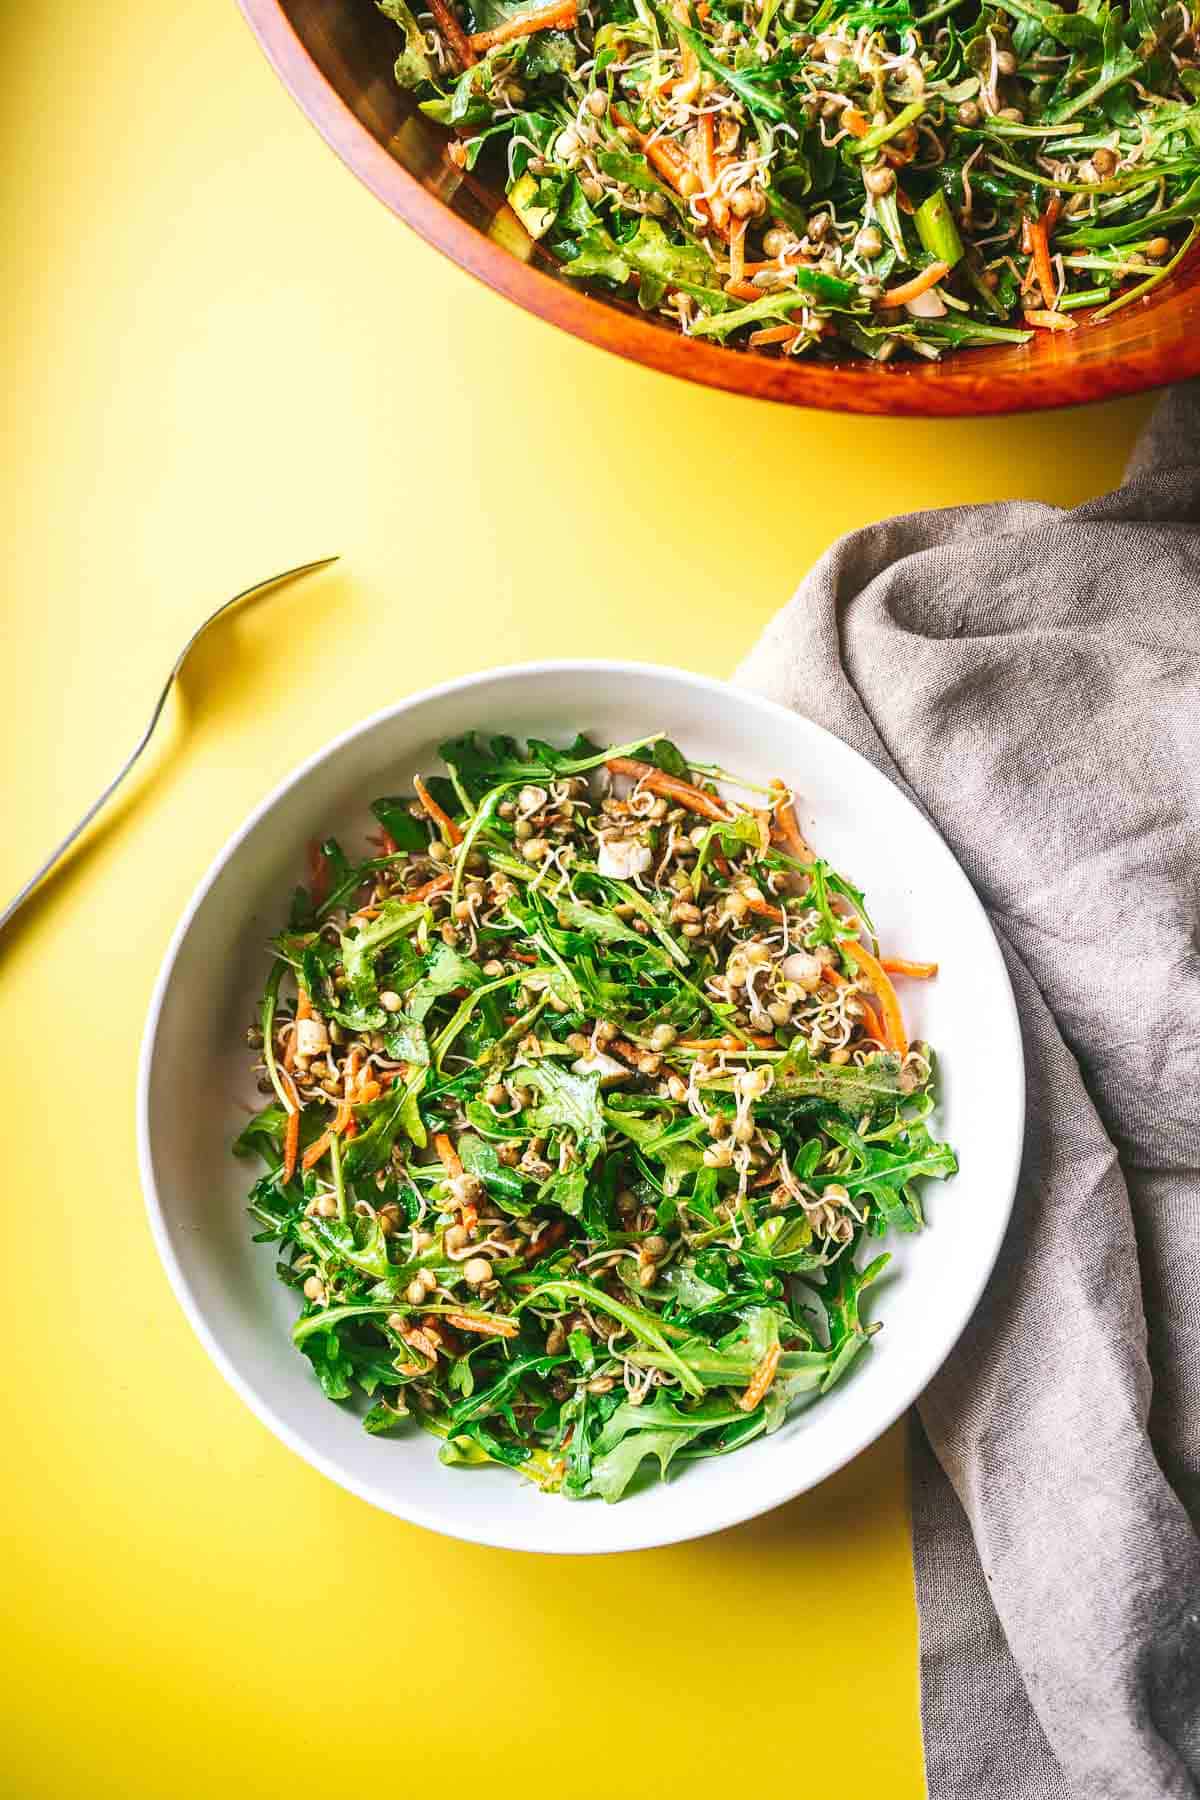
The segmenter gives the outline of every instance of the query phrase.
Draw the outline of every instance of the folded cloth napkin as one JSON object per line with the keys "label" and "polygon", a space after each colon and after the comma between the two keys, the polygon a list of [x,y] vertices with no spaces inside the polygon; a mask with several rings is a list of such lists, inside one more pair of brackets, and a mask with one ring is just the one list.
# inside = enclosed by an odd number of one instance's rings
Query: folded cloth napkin
{"label": "folded cloth napkin", "polygon": [[835,731],[908,791],[949,842],[987,908],[1008,962],[1023,1026],[1028,1092],[1027,1138],[1014,1217],[993,1278],[968,1332],[920,1402],[914,1428],[914,1536],[927,1782],[932,1800],[1169,1800],[1200,1794],[1200,1352],[1200,385],[1162,399],[1118,492],[1068,513],[1032,502],[954,509],[889,520],[846,537],[825,555],[743,665],[738,679]]}

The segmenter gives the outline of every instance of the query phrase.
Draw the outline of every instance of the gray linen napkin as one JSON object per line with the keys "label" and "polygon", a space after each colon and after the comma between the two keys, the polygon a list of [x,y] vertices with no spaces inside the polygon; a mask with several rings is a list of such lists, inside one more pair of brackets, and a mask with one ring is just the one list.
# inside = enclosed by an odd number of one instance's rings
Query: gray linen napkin
{"label": "gray linen napkin", "polygon": [[932,512],[884,522],[841,540],[824,556],[739,670],[739,680],[829,727],[902,785],[944,834],[986,905],[1007,959],[1023,1022],[1029,1100],[1027,1140],[1015,1213],[994,1277],[966,1335],[920,1403],[914,1427],[914,1534],[926,1765],[931,1800],[1172,1800],[1200,1793],[1200,1296],[1200,386],[1168,393],[1137,450],[1120,491],[1069,513],[1029,502]]}

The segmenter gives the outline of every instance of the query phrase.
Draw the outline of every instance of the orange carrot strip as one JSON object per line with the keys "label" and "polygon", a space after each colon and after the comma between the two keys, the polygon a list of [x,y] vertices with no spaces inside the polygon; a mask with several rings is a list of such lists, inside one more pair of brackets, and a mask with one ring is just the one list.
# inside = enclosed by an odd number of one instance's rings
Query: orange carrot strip
{"label": "orange carrot strip", "polygon": [[451,1177],[456,1178],[463,1174],[463,1164],[450,1137],[444,1133],[439,1133],[434,1136],[433,1143],[439,1158]]}
{"label": "orange carrot strip", "polygon": [[937,975],[939,965],[935,962],[920,962],[897,958],[880,958],[881,966],[888,974],[918,979],[930,979]]}
{"label": "orange carrot strip", "polygon": [[677,1047],[681,1049],[698,1051],[717,1050],[736,1052],[751,1046],[762,1048],[776,1048],[775,1039],[759,1034],[750,1034],[747,1040],[731,1035],[722,1037],[678,1040]]}
{"label": "orange carrot strip", "polygon": [[439,829],[442,835],[450,845],[456,846],[462,842],[463,834],[458,826],[432,797],[420,776],[415,776],[414,787],[421,804]]}
{"label": "orange carrot strip", "polygon": [[465,1331],[487,1336],[498,1336],[508,1338],[516,1337],[520,1331],[516,1320],[490,1315],[478,1315],[456,1312],[443,1315],[447,1323]]}
{"label": "orange carrot strip", "polygon": [[289,1113],[285,1132],[282,1171],[282,1180],[284,1184],[290,1182],[295,1172],[299,1144],[300,1114],[298,1110]]}
{"label": "orange carrot strip", "polygon": [[717,821],[728,822],[730,816],[726,808],[717,800],[684,780],[670,775],[646,763],[627,757],[609,758],[605,765],[611,773],[631,776],[652,792],[674,800],[688,810]]}
{"label": "orange carrot strip", "polygon": [[1026,324],[1032,327],[1054,331],[1075,331],[1076,323],[1072,317],[1055,311],[1041,310],[1026,310],[1023,315]]}
{"label": "orange carrot strip", "polygon": [[782,1346],[776,1343],[766,1354],[755,1370],[749,1384],[737,1401],[739,1408],[747,1412],[753,1411],[763,1398],[773,1382],[782,1353]]}
{"label": "orange carrot strip", "polygon": [[448,872],[435,878],[415,889],[409,891],[403,895],[404,900],[411,902],[421,902],[449,888],[453,880],[452,872]]}
{"label": "orange carrot strip", "polygon": [[799,329],[790,323],[757,330],[751,333],[748,342],[751,346],[760,346],[778,343],[789,343],[801,335]]}
{"label": "orange carrot strip", "polygon": [[781,797],[773,811],[779,836],[787,850],[795,859],[807,863],[813,862],[814,858],[812,850],[805,840],[799,828],[791,795],[785,783],[778,781],[776,785],[781,792]]}
{"label": "orange carrot strip", "polygon": [[1034,268],[1045,306],[1052,310],[1057,306],[1058,290],[1051,264],[1047,226],[1044,215],[1031,222],[1029,234]]}
{"label": "orange carrot strip", "polygon": [[701,115],[699,126],[699,160],[701,180],[706,193],[711,193],[715,187],[717,176],[715,160],[715,133],[713,113],[706,112]]}
{"label": "orange carrot strip", "polygon": [[[690,199],[699,192],[702,183],[700,177],[677,142],[671,139],[650,137],[640,132],[625,113],[613,107],[610,114],[619,126],[631,133],[637,146],[648,161],[683,198]],[[716,229],[727,235],[723,227],[717,223]]]}
{"label": "orange carrot strip", "polygon": [[353,1121],[352,1107],[348,1101],[342,1101],[330,1126],[306,1150],[302,1159],[302,1167],[307,1170],[315,1166],[327,1152],[334,1137],[342,1135]]}
{"label": "orange carrot strip", "polygon": [[892,307],[901,306],[925,293],[938,284],[949,272],[950,265],[945,262],[935,262],[904,283],[884,292],[876,303],[879,307]]}
{"label": "orange carrot strip", "polygon": [[766,290],[756,286],[750,281],[744,279],[737,281],[728,281],[725,286],[724,291],[732,297],[749,301],[763,298]]}
{"label": "orange carrot strip", "polygon": [[754,899],[747,895],[743,895],[747,910],[756,915],[772,919],[776,922],[782,922],[784,915],[782,911],[763,898]]}
{"label": "orange carrot strip", "polygon": [[730,230],[730,278],[732,282],[740,282],[744,269],[744,252],[747,223],[745,219],[736,219]]}
{"label": "orange carrot strip", "polygon": [[908,1041],[897,996],[887,973],[873,954],[857,941],[846,940],[841,943],[842,952],[858,965],[878,1002],[882,1017],[885,1045],[902,1056],[908,1053]]}
{"label": "orange carrot strip", "polygon": [[309,1147],[305,1152],[301,1162],[302,1168],[307,1171],[314,1167],[328,1151],[332,1138],[331,1130],[325,1130]]}
{"label": "orange carrot strip", "polygon": [[[691,46],[684,43],[681,52],[681,69],[680,82],[670,84],[674,87],[689,80],[697,71],[699,66],[697,57]],[[690,18],[686,0],[675,0],[672,10],[678,22],[686,27],[690,26]]]}
{"label": "orange carrot strip", "polygon": [[860,138],[867,136],[871,129],[870,121],[859,111],[852,107],[846,107],[841,114],[841,125],[855,137]]}
{"label": "orange carrot strip", "polygon": [[438,27],[460,63],[464,68],[472,66],[479,58],[447,0],[429,0],[429,10],[432,14]]}
{"label": "orange carrot strip", "polygon": [[577,17],[576,0],[550,0],[549,4],[538,6],[525,13],[513,15],[491,29],[472,34],[467,41],[473,51],[484,52],[500,44],[530,35],[542,30],[559,27],[566,28],[574,25]]}
{"label": "orange carrot strip", "polygon": [[310,893],[314,907],[319,908],[327,896],[330,865],[317,840],[312,840],[308,847],[309,879]]}
{"label": "orange carrot strip", "polygon": [[[305,989],[301,987],[298,991],[295,1019],[297,1023],[312,1016],[312,1008],[311,1001]],[[283,1067],[290,1072],[294,1066],[296,1051],[296,1033],[294,1028],[285,1050]]]}
{"label": "orange carrot strip", "polygon": [[303,1107],[292,1075],[284,1066],[280,1065],[277,1070],[289,1110],[302,1111]]}

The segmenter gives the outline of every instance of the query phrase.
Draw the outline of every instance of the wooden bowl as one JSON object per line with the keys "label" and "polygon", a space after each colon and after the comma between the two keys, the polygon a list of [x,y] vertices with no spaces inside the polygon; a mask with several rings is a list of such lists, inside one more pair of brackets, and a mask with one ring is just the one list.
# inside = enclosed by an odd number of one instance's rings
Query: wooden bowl
{"label": "wooden bowl", "polygon": [[897,416],[938,416],[1009,413],[1073,405],[1126,395],[1200,373],[1200,253],[1152,294],[1103,323],[1060,334],[1038,332],[1030,345],[961,352],[936,363],[910,361],[882,368],[860,359],[834,364],[733,349],[685,338],[626,303],[589,294],[558,271],[553,259],[530,239],[501,194],[454,167],[446,155],[446,134],[422,116],[392,79],[398,33],[368,0],[239,0],[243,11],[278,74],[329,144],[387,206],[455,262],[519,305],[594,344],[654,368],[728,391],[802,406]]}

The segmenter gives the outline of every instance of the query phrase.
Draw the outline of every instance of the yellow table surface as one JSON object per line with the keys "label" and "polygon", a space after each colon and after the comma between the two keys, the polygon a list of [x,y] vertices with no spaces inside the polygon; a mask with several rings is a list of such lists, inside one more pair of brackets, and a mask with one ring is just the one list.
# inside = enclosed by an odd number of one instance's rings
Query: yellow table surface
{"label": "yellow table surface", "polygon": [[217,600],[278,568],[336,550],[340,567],[236,619],[196,657],[147,770],[1,945],[0,992],[9,1079],[0,1433],[7,1448],[0,1792],[14,1800],[306,1795],[365,1791],[509,1797],[750,1793],[753,1784],[901,1800],[922,1794],[903,1443],[898,1429],[818,1492],[717,1539],[636,1556],[565,1563],[459,1545],[377,1514],[303,1465],[255,1420],[212,1368],[168,1290],[145,1224],[134,1153],[134,1061],[153,976],[172,927],[205,866],[251,805],[299,759],[362,715],[426,684],[491,663],[602,652],[725,673],[833,536],[892,511],[1021,495],[1073,504],[1114,481],[1148,403],[1026,420],[903,425],[800,414],[710,393],[622,364],[526,318],[449,266],[385,212],[327,151],[274,78],[232,4],[122,0],[72,10],[34,0],[6,17],[1,117],[4,592],[0,894],[16,887],[124,756],[181,641]]}

